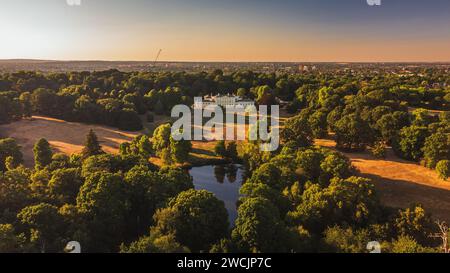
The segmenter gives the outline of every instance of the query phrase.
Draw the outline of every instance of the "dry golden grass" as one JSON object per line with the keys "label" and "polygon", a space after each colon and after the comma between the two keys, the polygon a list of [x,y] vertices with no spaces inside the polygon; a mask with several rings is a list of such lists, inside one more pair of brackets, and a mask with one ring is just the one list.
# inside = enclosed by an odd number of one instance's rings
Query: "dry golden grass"
{"label": "dry golden grass", "polygon": [[[346,153],[363,176],[372,179],[380,195],[382,202],[386,205],[394,207],[406,207],[413,203],[420,203],[436,217],[450,222],[450,183],[439,179],[435,172],[417,164],[402,160],[389,151],[387,159],[381,160],[375,158],[368,153]],[[36,116],[31,119],[26,119],[10,124],[0,126],[0,130],[7,136],[15,138],[22,147],[24,155],[25,165],[31,167],[33,163],[33,147],[36,141],[41,138],[47,138],[55,152],[61,152],[67,154],[77,153],[81,151],[86,135],[90,129],[94,130],[98,137],[104,150],[109,153],[117,153],[121,143],[131,140],[141,132],[135,132],[131,133],[104,126],[92,125],[64,121],[50,118]],[[219,160],[214,154],[215,142],[204,142],[194,141],[190,161],[195,163],[200,161]],[[334,141],[328,140],[317,140],[316,144],[325,147],[334,147]],[[161,164],[160,160],[152,157],[152,163]],[[163,119],[158,119],[158,123],[162,123]]]}
{"label": "dry golden grass", "polygon": [[[387,206],[404,208],[414,203],[420,203],[437,218],[450,222],[450,181],[445,181],[440,179],[435,171],[429,169],[418,164],[400,159],[389,149],[386,159],[378,159],[374,157],[367,152],[363,153],[343,153],[351,159],[354,166],[358,169],[362,176],[372,179],[379,193],[382,202]],[[316,144],[323,147],[334,148],[335,142],[331,140],[317,140]]]}
{"label": "dry golden grass", "polygon": [[94,130],[97,135],[102,146],[105,152],[112,153],[118,153],[119,145],[124,142],[133,140],[132,139],[139,134],[121,131],[106,126],[90,125],[60,120],[46,117],[35,116],[31,119],[26,119],[6,125],[0,126],[1,131],[6,135],[10,137],[15,138],[22,147],[22,151],[24,155],[25,165],[30,167],[34,165],[33,152],[33,146],[40,138],[44,138],[48,140],[55,152],[69,154],[78,153],[82,150],[85,138],[90,129]]}

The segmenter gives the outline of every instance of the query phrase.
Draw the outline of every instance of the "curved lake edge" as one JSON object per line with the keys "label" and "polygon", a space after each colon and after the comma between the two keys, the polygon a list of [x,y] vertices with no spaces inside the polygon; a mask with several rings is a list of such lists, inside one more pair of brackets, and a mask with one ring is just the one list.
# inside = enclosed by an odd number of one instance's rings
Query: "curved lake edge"
{"label": "curved lake edge", "polygon": [[214,194],[219,200],[223,201],[229,217],[230,227],[234,226],[238,215],[237,213],[238,203],[241,196],[240,194],[240,190],[245,181],[245,167],[241,164],[229,163],[227,164],[206,165],[193,167],[188,170],[188,171],[192,178],[196,190],[206,190]]}
{"label": "curved lake edge", "polygon": [[181,168],[186,170],[190,170],[193,168],[209,166],[231,165],[242,165],[242,162],[238,160],[226,159],[221,159],[217,158],[219,159],[206,159],[198,162],[192,163],[186,163],[181,166]]}

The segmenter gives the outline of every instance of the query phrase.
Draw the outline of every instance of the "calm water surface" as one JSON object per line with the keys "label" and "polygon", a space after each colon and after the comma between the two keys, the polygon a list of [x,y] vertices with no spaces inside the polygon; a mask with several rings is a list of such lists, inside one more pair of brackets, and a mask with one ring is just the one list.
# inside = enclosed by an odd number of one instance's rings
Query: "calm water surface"
{"label": "calm water surface", "polygon": [[228,212],[231,225],[233,225],[237,217],[237,209],[236,204],[239,198],[239,190],[242,185],[244,178],[244,171],[241,165],[213,165],[209,166],[197,167],[191,169],[189,172],[193,179],[196,190],[206,190],[215,194],[217,198],[223,201]]}

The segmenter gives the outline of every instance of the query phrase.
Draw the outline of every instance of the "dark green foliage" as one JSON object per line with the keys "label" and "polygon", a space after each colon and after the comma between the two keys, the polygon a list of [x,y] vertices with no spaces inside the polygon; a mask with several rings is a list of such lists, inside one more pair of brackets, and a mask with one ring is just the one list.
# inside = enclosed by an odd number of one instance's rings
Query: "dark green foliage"
{"label": "dark green foliage", "polygon": [[317,185],[311,185],[303,192],[300,203],[296,209],[288,214],[289,220],[302,225],[309,230],[317,232],[323,231],[327,227],[337,224],[346,224],[357,227],[376,222],[380,214],[380,204],[374,190],[374,186],[366,179],[355,177],[351,177],[347,179],[332,179],[329,186],[323,189]]}
{"label": "dark green foliage", "polygon": [[398,211],[397,215],[393,221],[394,230],[398,236],[409,236],[414,239],[421,244],[427,244],[430,240],[430,234],[432,234],[434,228],[434,224],[430,214],[429,215],[421,205],[415,205],[403,210]]}
{"label": "dark green foliage", "polygon": [[6,138],[8,139],[0,139],[0,171],[5,171],[6,169],[6,165],[5,165],[7,157],[11,157],[13,161],[13,164],[16,165],[21,164],[23,161],[23,156],[20,150],[21,147],[19,146],[15,140],[11,138]]}
{"label": "dark green foliage", "polygon": [[52,177],[49,181],[48,184],[49,193],[56,202],[57,200],[59,204],[75,204],[76,198],[78,194],[79,189],[84,182],[82,178],[80,169],[59,169],[53,172]]}
{"label": "dark green foliage", "polygon": [[81,154],[83,158],[88,158],[88,157],[102,154],[103,152],[97,137],[93,130],[90,130],[86,138],[85,142],[84,147]]}
{"label": "dark green foliage", "polygon": [[118,251],[118,247],[121,241],[124,236],[126,224],[126,217],[129,210],[129,206],[126,197],[126,186],[121,175],[104,172],[96,172],[88,176],[80,189],[76,202],[77,208],[87,223],[87,231],[91,240],[85,247],[91,251],[109,252],[110,251]]}
{"label": "dark green foliage", "polygon": [[[282,125],[280,152],[261,152],[258,142],[240,143],[238,150],[235,142],[220,143],[220,156],[242,162],[247,170],[247,180],[240,190],[239,215],[231,237],[224,204],[209,193],[202,191],[197,192],[187,171],[173,167],[158,169],[147,161],[154,153],[168,164],[183,163],[188,157],[192,146],[188,141],[175,142],[171,136],[170,123],[156,129],[153,138],[140,136],[120,147],[120,155],[104,155],[93,131],[88,138],[82,155],[52,155],[48,145],[39,145],[37,171],[20,166],[23,160],[19,145],[12,139],[0,140],[0,252],[61,252],[68,240],[80,241],[84,252],[168,253],[193,251],[232,252],[366,252],[367,241],[376,240],[382,242],[382,252],[433,252],[437,242],[428,237],[435,229],[430,217],[419,205],[396,212],[381,205],[369,180],[357,177],[348,159],[341,154],[318,148],[311,148],[314,138],[326,137],[329,130],[335,133],[339,149],[363,151],[368,145],[378,156],[391,145],[399,155],[411,160],[422,160],[430,168],[435,168],[443,179],[449,176],[448,134],[450,129],[448,112],[437,114],[420,108],[448,110],[447,71],[431,67],[408,68],[414,76],[402,77],[382,69],[374,74],[372,69],[354,68],[352,72],[338,71],[328,64],[323,71],[298,74],[252,72],[248,71],[176,72],[124,72],[116,71],[51,73],[23,72],[0,74],[0,123],[7,123],[38,114],[73,121],[103,124],[127,130],[138,130],[142,128],[140,115],[147,113],[167,114],[175,104],[192,105],[193,96],[202,96],[215,90],[223,94],[236,90],[238,95],[254,99],[260,104],[276,104],[278,99],[285,100],[289,111],[298,114]],[[214,168],[218,179],[233,181],[237,171],[229,166]],[[149,114],[146,121],[154,122],[153,114]],[[4,138],[7,131],[0,131]]]}
{"label": "dark green foliage", "polygon": [[450,160],[450,134],[447,134],[441,131],[440,131],[426,138],[425,143],[422,149],[424,155],[425,165],[430,168],[435,168],[438,162],[442,160]]}
{"label": "dark green foliage", "polygon": [[222,141],[218,141],[215,146],[214,151],[216,155],[221,157],[223,158],[227,156],[226,146],[225,141],[221,140]]}
{"label": "dark green foliage", "polygon": [[324,242],[325,246],[327,252],[338,253],[364,253],[368,252],[367,248],[367,243],[371,241],[369,232],[363,229],[355,232],[350,228],[344,229],[338,226],[336,226],[327,229],[324,233]]}
{"label": "dark green foliage", "polygon": [[53,152],[52,151],[49,142],[45,139],[40,139],[35,145],[33,149],[35,164],[36,169],[42,169],[49,165],[52,161]]}
{"label": "dark green foliage", "polygon": [[36,247],[37,251],[44,253],[48,252],[52,253],[59,252],[65,247],[63,234],[65,230],[65,224],[63,218],[59,213],[57,207],[44,203],[27,207],[21,210],[17,217],[22,224],[29,229],[29,236],[31,236],[30,240]]}
{"label": "dark green foliage", "polygon": [[337,148],[348,151],[360,151],[365,150],[367,146],[373,143],[373,134],[372,130],[367,122],[362,119],[356,114],[351,114],[345,116],[336,123],[335,128]]}
{"label": "dark green foliage", "polygon": [[17,235],[13,225],[9,224],[0,224],[0,253],[17,253],[24,252],[27,250],[26,243],[26,239],[24,234],[21,234]]}
{"label": "dark green foliage", "polygon": [[423,154],[422,148],[428,135],[428,131],[426,127],[418,127],[413,125],[409,127],[404,127],[400,132],[393,146],[394,150],[397,154],[403,158],[414,161],[419,161]]}
{"label": "dark green foliage", "polygon": [[233,240],[241,251],[257,253],[264,252],[287,252],[290,250],[287,242],[288,238],[286,232],[286,228],[280,217],[278,209],[268,200],[263,198],[258,197],[256,198],[250,198],[240,205],[238,211],[238,217],[236,221],[236,225],[232,232],[232,238]]}
{"label": "dark green foliage", "polygon": [[444,180],[448,179],[450,176],[450,160],[441,160],[443,161],[439,161],[436,166],[436,171],[437,171],[440,178]]}
{"label": "dark green foliage", "polygon": [[237,145],[235,141],[230,141],[229,143],[228,141],[226,148],[226,152],[227,156],[233,160],[237,160],[238,158],[238,156]]}
{"label": "dark green foliage", "polygon": [[125,109],[121,112],[118,123],[118,128],[122,130],[131,131],[138,131],[144,128],[143,127],[141,120],[139,116],[134,110],[130,109]]}
{"label": "dark green foliage", "polygon": [[223,201],[218,200],[214,195],[206,191],[201,191],[190,190],[181,193],[169,203],[168,207],[157,212],[154,217],[155,225],[152,229],[153,234],[169,235],[171,234],[175,235],[176,241],[182,245],[187,247],[194,252],[198,252],[202,250],[207,251],[213,244],[226,236],[228,229],[228,214],[224,206]]}
{"label": "dark green foliage", "polygon": [[280,133],[280,137],[283,142],[295,142],[297,147],[307,147],[313,145],[313,133],[306,119],[303,115],[299,115],[289,119],[285,123],[284,127]]}

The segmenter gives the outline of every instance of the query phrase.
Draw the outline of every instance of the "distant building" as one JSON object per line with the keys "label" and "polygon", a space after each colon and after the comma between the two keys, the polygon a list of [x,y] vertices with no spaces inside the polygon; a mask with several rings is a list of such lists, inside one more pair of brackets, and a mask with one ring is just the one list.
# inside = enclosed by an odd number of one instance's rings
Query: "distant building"
{"label": "distant building", "polygon": [[248,106],[255,106],[255,101],[251,100],[244,99],[238,96],[228,94],[226,95],[222,95],[218,94],[214,96],[212,95],[211,95],[203,97],[203,99],[196,99],[193,106],[195,108],[204,108],[209,105],[217,105],[222,107],[231,106],[241,106],[245,108]]}

